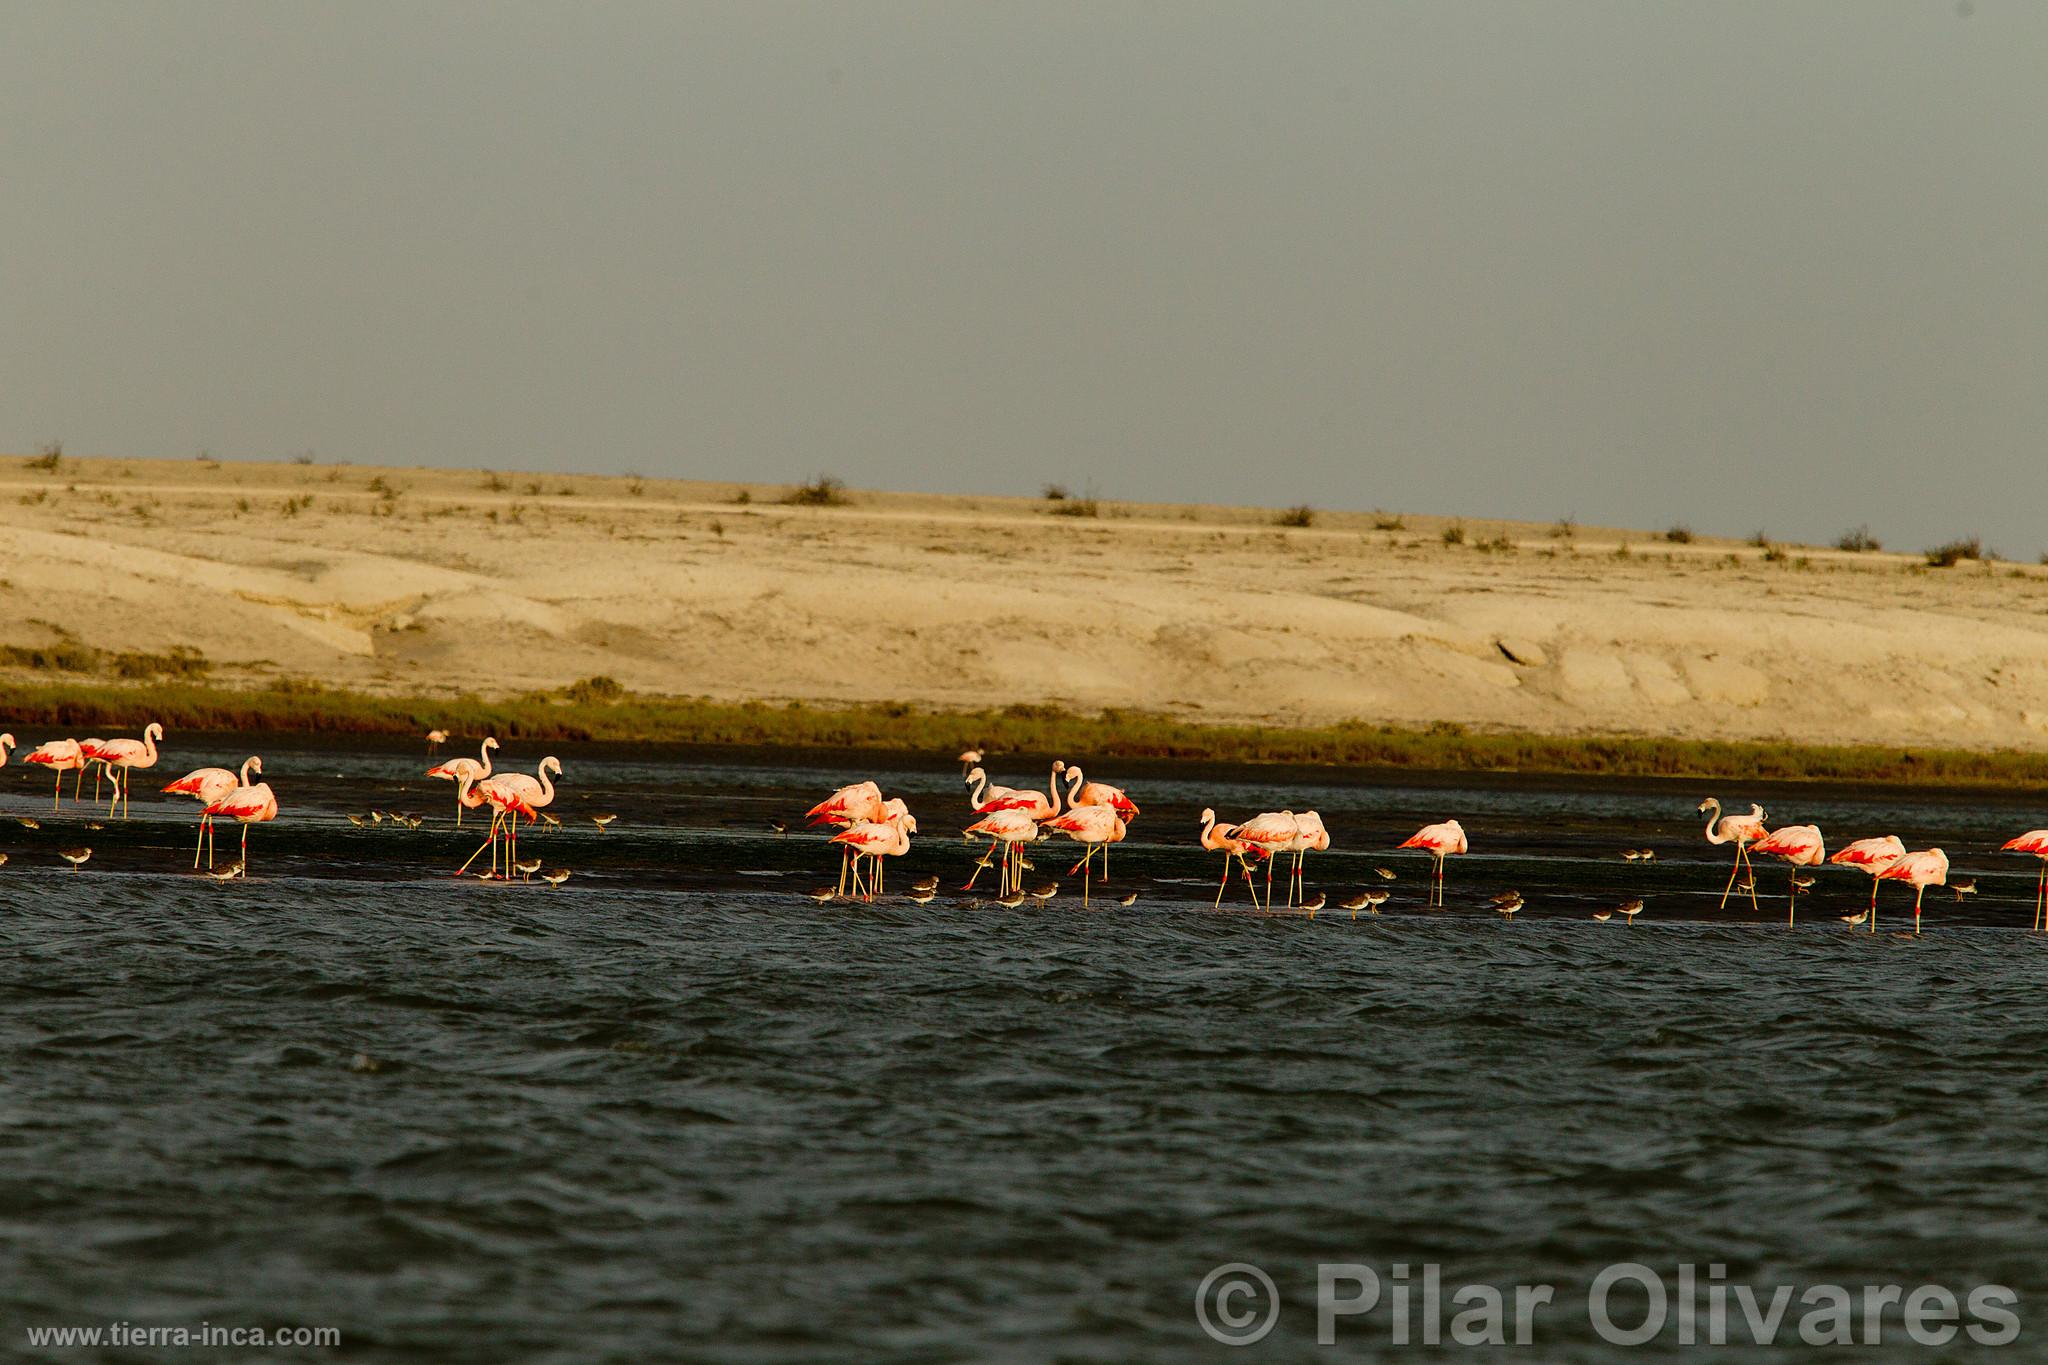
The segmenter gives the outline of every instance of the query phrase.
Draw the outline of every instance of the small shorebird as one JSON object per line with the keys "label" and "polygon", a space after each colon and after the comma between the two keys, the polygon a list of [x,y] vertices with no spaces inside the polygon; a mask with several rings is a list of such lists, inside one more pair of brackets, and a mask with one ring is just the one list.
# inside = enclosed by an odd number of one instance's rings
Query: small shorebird
{"label": "small shorebird", "polygon": [[936,876],[927,876],[918,879],[910,884],[910,891],[915,892],[934,892],[939,888],[940,878]]}
{"label": "small shorebird", "polygon": [[1853,928],[1861,926],[1869,917],[1870,912],[1867,908],[1852,915],[1843,915],[1838,917],[1841,921]]}
{"label": "small shorebird", "polygon": [[1518,909],[1523,903],[1523,897],[1519,890],[1510,890],[1490,897],[1490,903],[1497,909],[1505,908],[1511,905]]}
{"label": "small shorebird", "polygon": [[379,809],[375,808],[371,808],[367,813],[369,819],[373,825],[381,825],[385,818],[385,813]]}
{"label": "small shorebird", "polygon": [[1523,907],[1523,901],[1518,897],[1512,901],[1500,904],[1495,907],[1498,912],[1503,915],[1504,920],[1511,923],[1513,916]]}
{"label": "small shorebird", "polygon": [[556,868],[541,873],[541,879],[547,883],[551,889],[556,889],[572,875],[569,869],[562,868]]}
{"label": "small shorebird", "polygon": [[1637,862],[1641,860],[1642,856],[1642,850],[1634,848],[1631,848],[1622,850],[1621,857],[1628,862]]}
{"label": "small shorebird", "polygon": [[1013,890],[996,898],[996,903],[1006,908],[1016,908],[1022,905],[1025,898],[1021,891]]}
{"label": "small shorebird", "polygon": [[1139,892],[1133,891],[1126,894],[1119,899],[1120,906],[1125,907],[1129,907],[1135,904],[1139,898]]}
{"label": "small shorebird", "polygon": [[837,887],[818,887],[804,894],[814,901],[821,904],[830,902],[836,898],[838,894]]}
{"label": "small shorebird", "polygon": [[39,821],[32,817],[18,817],[19,824],[23,827],[30,830],[39,830],[41,826]]}
{"label": "small shorebird", "polygon": [[1031,889],[1027,894],[1033,899],[1043,902],[1053,899],[1058,893],[1058,887],[1056,883],[1047,883]]}
{"label": "small shorebird", "polygon": [[1959,901],[1965,896],[1977,895],[1977,882],[1975,878],[1957,878],[1949,881],[1947,885]]}
{"label": "small shorebird", "polygon": [[1603,923],[1611,920],[1613,912],[1608,910],[1599,910],[1592,912],[1592,916],[1595,920]]}
{"label": "small shorebird", "polygon": [[1364,897],[1366,910],[1369,915],[1380,915],[1380,907],[1390,899],[1390,893],[1386,891],[1367,892]]}
{"label": "small shorebird", "polygon": [[1638,861],[1647,862],[1653,862],[1657,860],[1657,855],[1654,849],[1648,848],[1643,848],[1638,850]]}
{"label": "small shorebird", "polygon": [[1360,892],[1338,902],[1338,908],[1352,911],[1354,919],[1359,910],[1367,908],[1370,903],[1371,892]]}
{"label": "small shorebird", "polygon": [[79,847],[68,849],[59,850],[58,856],[70,864],[74,872],[93,855],[90,847]]}
{"label": "small shorebird", "polygon": [[1327,896],[1325,892],[1319,891],[1301,903],[1301,908],[1307,911],[1312,919],[1316,913],[1327,904]]}
{"label": "small shorebird", "polygon": [[535,811],[538,819],[552,829],[560,829],[560,821],[544,811]]}
{"label": "small shorebird", "polygon": [[602,833],[619,817],[614,813],[598,813],[589,817]]}
{"label": "small shorebird", "polygon": [[531,860],[523,860],[513,864],[513,870],[519,874],[524,881],[530,882],[534,874],[539,872],[542,867],[542,859],[536,858]]}
{"label": "small shorebird", "polygon": [[216,881],[224,883],[244,875],[244,866],[239,862],[205,870],[202,874]]}
{"label": "small shorebird", "polygon": [[914,904],[921,905],[927,904],[936,897],[936,887],[913,888],[905,897]]}
{"label": "small shorebird", "polygon": [[89,821],[85,823],[84,828],[89,831],[99,831],[105,828],[104,824],[94,821]]}
{"label": "small shorebird", "polygon": [[1644,901],[1640,898],[1630,898],[1616,907],[1614,912],[1623,915],[1632,928],[1634,918],[1644,910]]}
{"label": "small shorebird", "polygon": [[787,833],[787,824],[779,820],[772,820],[768,822],[770,830],[776,834],[781,835]]}
{"label": "small shorebird", "polygon": [[7,860],[7,855],[4,853],[0,853],[0,866],[4,866]]}
{"label": "small shorebird", "polygon": [[1815,874],[1809,873],[1793,873],[1790,880],[1794,894],[1802,894],[1810,891],[1817,881]]}
{"label": "small shorebird", "polygon": [[351,825],[357,828],[366,828],[370,822],[366,817],[353,813],[347,813],[345,817]]}
{"label": "small shorebird", "polygon": [[1392,882],[1398,879],[1395,871],[1383,866],[1379,866],[1374,869],[1376,875],[1384,881]]}

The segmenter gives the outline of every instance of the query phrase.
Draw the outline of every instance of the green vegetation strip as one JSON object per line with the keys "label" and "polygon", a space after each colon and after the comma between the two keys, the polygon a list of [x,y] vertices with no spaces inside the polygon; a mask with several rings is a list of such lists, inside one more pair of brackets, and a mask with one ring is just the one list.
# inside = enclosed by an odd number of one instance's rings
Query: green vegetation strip
{"label": "green vegetation strip", "polygon": [[457,735],[552,740],[917,751],[948,757],[967,746],[1014,752],[1246,763],[1285,763],[1400,768],[1445,772],[1512,772],[2010,787],[2048,783],[2048,753],[1864,746],[1824,746],[1620,737],[1564,737],[1469,731],[1454,725],[1405,729],[1354,722],[1316,728],[1204,725],[1138,712],[1075,713],[1038,705],[955,712],[881,703],[828,709],[799,704],[732,703],[630,694],[608,679],[594,677],[555,694],[530,693],[512,698],[371,696],[296,682],[248,692],[175,681],[144,686],[0,684],[0,728],[112,729],[157,719],[173,730],[265,731],[333,735],[421,736],[428,728],[447,728]]}

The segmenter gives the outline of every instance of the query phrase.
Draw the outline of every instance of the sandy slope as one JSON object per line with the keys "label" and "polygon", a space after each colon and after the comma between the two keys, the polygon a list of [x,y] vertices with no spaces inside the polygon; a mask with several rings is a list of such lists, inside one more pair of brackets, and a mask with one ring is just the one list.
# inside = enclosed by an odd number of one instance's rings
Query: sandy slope
{"label": "sandy slope", "polygon": [[[67,459],[55,474],[0,460],[0,644],[38,644],[66,636],[112,650],[197,646],[226,681],[300,674],[368,690],[520,691],[606,672],[634,689],[715,697],[1146,708],[1198,719],[1439,721],[1536,730],[2048,747],[2048,576],[2009,564],[1926,571],[1917,558],[1794,549],[1774,563],[1754,547],[1529,524],[1468,524],[1466,545],[1444,545],[1441,520],[1321,513],[1312,529],[1279,530],[1268,511],[1118,504],[1095,518],[1053,516],[1041,500],[854,493],[851,507],[783,507],[779,487],[723,484],[319,466]],[[313,504],[284,516],[285,499],[309,493]]]}

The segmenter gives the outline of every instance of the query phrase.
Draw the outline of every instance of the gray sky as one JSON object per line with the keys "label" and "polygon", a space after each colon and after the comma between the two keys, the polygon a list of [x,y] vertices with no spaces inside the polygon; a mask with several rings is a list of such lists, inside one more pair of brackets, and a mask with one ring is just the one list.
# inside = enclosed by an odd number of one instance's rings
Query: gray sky
{"label": "gray sky", "polygon": [[1031,493],[1052,479],[1118,496],[1394,508],[1825,538],[1861,521],[1902,549],[1974,530],[2014,557],[2048,545],[2048,5],[2012,0],[1707,3],[947,4],[0,3],[0,449],[103,453],[335,459],[768,479],[831,471],[858,485]]}

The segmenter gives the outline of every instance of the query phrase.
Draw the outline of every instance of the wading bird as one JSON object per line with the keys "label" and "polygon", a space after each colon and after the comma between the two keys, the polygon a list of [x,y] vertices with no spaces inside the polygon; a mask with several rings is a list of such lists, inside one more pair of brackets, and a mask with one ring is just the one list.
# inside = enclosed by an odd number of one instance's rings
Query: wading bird
{"label": "wading bird", "polygon": [[[263,771],[260,758],[252,756],[245,760],[239,774],[227,769],[215,767],[197,769],[163,787],[162,792],[195,797],[203,807],[209,807],[239,787],[247,786],[250,773]],[[209,870],[214,865],[212,842],[214,819],[208,810],[202,809],[199,821],[199,836],[195,848],[194,868],[198,867],[201,849],[205,849]]]}
{"label": "wading bird", "polygon": [[[1055,763],[1054,769],[1057,774],[1065,766],[1067,789],[1066,805],[1069,810],[1084,806],[1108,806],[1115,810],[1119,818],[1127,825],[1139,815],[1140,810],[1123,789],[1109,784],[1087,780],[1081,767]],[[1108,850],[1105,846],[1103,853],[1104,875],[1109,877]]]}
{"label": "wading bird", "polygon": [[115,800],[121,804],[122,818],[127,819],[130,774],[133,769],[147,769],[155,766],[159,756],[156,744],[163,736],[163,727],[153,721],[144,728],[142,740],[120,739],[103,742],[98,748],[96,756],[113,779],[108,815],[112,816]]}
{"label": "wading bird", "polygon": [[979,863],[962,890],[970,891],[981,870],[987,867],[997,848],[1002,849],[999,869],[999,896],[1008,892],[1022,873],[1020,846],[1043,837],[1039,824],[1022,811],[1004,810],[987,813],[963,831],[969,837],[987,837],[991,839],[990,856]]}
{"label": "wading bird", "polygon": [[437,752],[439,748],[449,737],[448,731],[441,729],[431,729],[426,734],[427,753],[430,756]]}
{"label": "wading bird", "polygon": [[[888,812],[884,820],[858,822],[834,836],[832,841],[852,850],[852,893],[870,901],[881,891],[883,882],[883,858],[902,855],[909,850],[911,836],[917,829],[916,820],[897,802],[898,809]],[[863,888],[860,872],[860,860],[864,856],[873,864],[872,883]]]}
{"label": "wading bird", "polygon": [[[1747,866],[1753,879],[1754,872],[1747,853],[1747,846],[1764,838],[1766,814],[1763,807],[1753,803],[1750,814],[1722,816],[1719,798],[1708,798],[1697,807],[1697,811],[1708,815],[1705,837],[1710,845],[1736,844],[1735,863],[1720,903],[1723,910],[1736,884],[1737,877]],[[1753,880],[1749,889],[1754,909],[1761,910],[1756,901]]]}
{"label": "wading bird", "polygon": [[2041,877],[2037,887],[2037,897],[2034,918],[2029,930],[2048,927],[2048,829],[2038,829],[2018,836],[2002,845],[2002,850],[2035,856],[2042,861]]}
{"label": "wading bird", "polygon": [[[248,825],[273,820],[279,811],[275,793],[266,781],[252,785],[240,784],[204,809],[203,814],[210,816],[226,816],[242,825],[240,864],[246,870],[249,864],[247,849]],[[261,761],[253,758],[245,766],[246,772],[252,764],[255,771],[261,772]]]}
{"label": "wading bird", "polygon": [[1397,847],[1404,849],[1419,849],[1429,852],[1434,859],[1431,903],[1440,906],[1444,903],[1445,877],[1445,859],[1449,856],[1462,855],[1468,852],[1467,837],[1458,821],[1454,819],[1423,827]]}
{"label": "wading bird", "polygon": [[1846,845],[1829,859],[1830,865],[1843,865],[1857,868],[1872,877],[1871,899],[1868,909],[1874,931],[1875,926],[1878,882],[1886,868],[1903,856],[1905,851],[1902,841],[1894,834],[1857,840]]}
{"label": "wading bird", "polygon": [[425,775],[431,778],[449,780],[457,784],[458,795],[457,826],[461,826],[464,807],[459,794],[465,777],[472,786],[487,779],[492,773],[491,753],[500,746],[495,737],[487,737],[480,743],[480,759],[454,758],[427,769]]}
{"label": "wading bird", "polygon": [[1112,806],[1082,806],[1045,821],[1043,827],[1047,832],[1062,834],[1086,846],[1083,858],[1067,875],[1071,876],[1073,870],[1082,870],[1084,877],[1084,909],[1089,905],[1092,882],[1092,860],[1100,850],[1106,861],[1108,845],[1125,838],[1126,826]]}
{"label": "wading bird", "polygon": [[1202,848],[1209,851],[1222,851],[1225,855],[1224,868],[1215,903],[1211,908],[1220,908],[1220,902],[1226,888],[1233,860],[1241,869],[1256,907],[1257,893],[1245,855],[1248,845],[1242,840],[1235,837],[1237,826],[1217,823],[1213,808],[1204,808],[1200,817],[1202,825],[1199,841]]}
{"label": "wading bird", "polygon": [[[1794,868],[1816,866],[1825,861],[1825,848],[1821,831],[1814,825],[1784,826],[1768,834],[1753,845],[1752,852],[1782,858]],[[1788,925],[1796,921],[1797,874],[1794,873],[1788,900]]]}
{"label": "wading bird", "polygon": [[49,767],[55,775],[55,787],[53,793],[53,811],[61,804],[61,781],[63,773],[70,771],[82,771],[86,761],[79,740],[66,738],[46,742],[24,756],[24,763]]}
{"label": "wading bird", "polygon": [[[1939,847],[1905,854],[1885,868],[1879,875],[1879,880],[1898,880],[1913,886],[1916,890],[1914,913],[1914,934],[1919,934],[1922,902],[1927,886],[1945,886],[1950,861]],[[1873,914],[1871,932],[1875,931],[1875,918]]]}

